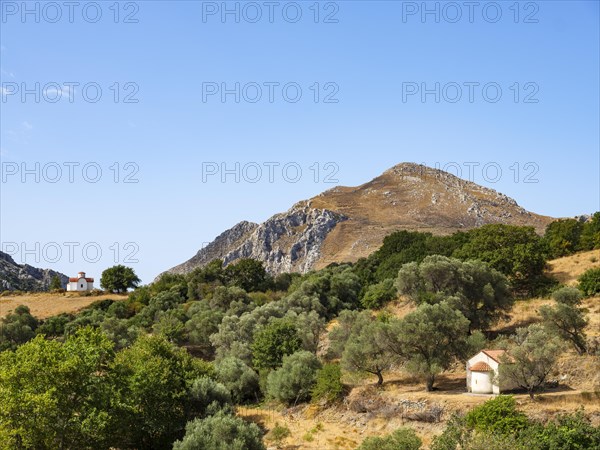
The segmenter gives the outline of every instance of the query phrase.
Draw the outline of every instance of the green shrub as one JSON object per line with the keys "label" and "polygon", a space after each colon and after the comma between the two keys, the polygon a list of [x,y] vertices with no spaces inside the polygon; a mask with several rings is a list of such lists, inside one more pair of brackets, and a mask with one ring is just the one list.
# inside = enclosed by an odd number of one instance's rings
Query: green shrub
{"label": "green shrub", "polygon": [[321,367],[316,355],[306,351],[300,351],[283,358],[283,364],[281,368],[271,372],[267,378],[267,395],[272,398],[285,403],[295,403],[306,400],[310,397],[311,390],[315,382],[317,370]]}
{"label": "green shrub", "polygon": [[38,321],[34,316],[30,314],[30,309],[24,305],[19,305],[14,310],[5,317],[0,319],[0,351],[10,349],[15,349],[20,345],[34,338],[36,334],[35,332],[38,326]]}
{"label": "green shrub", "polygon": [[600,427],[595,427],[591,425],[590,421],[586,418],[581,410],[575,413],[559,415],[556,419],[543,426],[534,427],[527,432],[524,437],[528,437],[530,441],[535,442],[540,450],[549,450],[560,449],[579,450],[600,448]]}
{"label": "green shrub", "polygon": [[593,268],[588,270],[578,278],[579,284],[579,289],[587,296],[591,296],[595,295],[600,294],[600,268]]}
{"label": "green shrub", "polygon": [[259,382],[258,374],[252,369],[244,363],[241,359],[233,357],[227,357],[220,361],[215,366],[215,370],[217,378],[229,391],[233,399],[237,404],[247,400],[258,400]]}
{"label": "green shrub", "polygon": [[175,442],[172,450],[265,450],[260,430],[256,424],[246,422],[238,417],[221,413],[202,419],[197,419],[188,423],[186,427],[186,434],[182,440]]}
{"label": "green shrub", "polygon": [[252,349],[253,362],[255,369],[274,369],[280,366],[284,356],[292,354],[301,347],[301,340],[294,324],[287,320],[283,319],[277,319],[257,331],[254,336],[254,341],[251,347]]}
{"label": "green shrub", "polygon": [[204,376],[194,380],[190,389],[191,407],[195,414],[202,416],[207,416],[216,414],[221,411],[232,412],[232,402],[230,393],[226,387],[210,378]]}
{"label": "green shrub", "polygon": [[282,445],[284,440],[291,435],[290,429],[287,426],[276,423],[274,428],[270,431],[267,437],[271,441],[275,443],[278,448]]}
{"label": "green shrub", "polygon": [[357,450],[419,450],[422,444],[421,440],[411,428],[400,428],[391,434],[383,437],[370,437],[366,438]]}
{"label": "green shrub", "polygon": [[321,401],[323,400],[328,403],[331,403],[339,399],[343,396],[344,387],[341,381],[342,372],[340,366],[337,364],[325,364],[321,369],[317,371],[316,378],[316,382],[311,392],[312,401]]}
{"label": "green shrub", "polygon": [[525,414],[516,410],[514,398],[512,396],[500,395],[471,410],[465,417],[466,425],[478,431],[506,434],[517,432],[527,427],[529,422]]}
{"label": "green shrub", "polygon": [[379,283],[369,286],[361,300],[361,304],[366,308],[375,309],[384,305],[395,297],[397,292],[396,288],[394,286],[394,278],[389,278]]}

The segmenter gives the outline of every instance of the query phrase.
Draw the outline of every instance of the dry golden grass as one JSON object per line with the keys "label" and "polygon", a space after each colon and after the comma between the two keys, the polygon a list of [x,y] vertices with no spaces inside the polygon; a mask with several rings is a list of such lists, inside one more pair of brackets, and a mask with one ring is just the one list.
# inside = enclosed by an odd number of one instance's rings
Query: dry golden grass
{"label": "dry golden grass", "polygon": [[576,284],[577,278],[590,268],[595,268],[600,267],[600,249],[584,252],[583,252],[553,260],[549,262],[549,273],[563,284],[572,285]]}
{"label": "dry golden grass", "polygon": [[127,299],[127,295],[110,294],[94,295],[86,296],[82,294],[74,292],[66,292],[64,293],[27,293],[20,295],[11,295],[0,297],[0,317],[4,317],[20,305],[24,305],[29,307],[32,315],[42,319],[63,313],[74,313],[96,301],[108,299],[119,300]]}
{"label": "dry golden grass", "polygon": [[[430,445],[434,436],[441,433],[449,416],[454,412],[465,412],[488,400],[491,396],[465,394],[465,367],[458,363],[453,369],[439,376],[436,382],[436,391],[426,392],[423,385],[402,372],[384,373],[385,384],[379,389],[375,387],[376,378],[370,376],[359,378],[346,375],[345,383],[353,387],[344,404],[334,408],[321,409],[311,406],[292,408],[284,415],[280,411],[256,409],[240,410],[241,415],[250,416],[268,430],[278,423],[289,427],[292,434],[286,441],[284,449],[354,449],[368,436],[379,436],[390,433],[402,425],[413,428],[421,438],[426,449]],[[598,357],[577,355],[574,350],[569,350],[560,359],[549,379],[561,381],[559,387],[542,393],[532,402],[526,393],[515,394],[519,408],[531,417],[544,420],[559,413],[573,412],[583,406],[587,413],[600,417],[600,375]],[[349,406],[353,400],[362,396],[375,404],[382,402],[395,405],[404,400],[444,406],[445,412],[441,423],[433,424],[406,420],[398,413],[389,415],[378,412],[357,413]],[[600,266],[600,252],[596,250],[550,261],[548,273],[566,284],[573,285],[578,277],[588,268]],[[492,331],[499,333],[512,333],[516,329],[541,320],[539,310],[542,305],[552,304],[554,300],[547,298],[534,298],[516,302],[507,321],[499,323]],[[586,332],[589,336],[600,336],[600,296],[584,299],[583,306],[589,310],[587,316],[589,323]],[[401,318],[415,309],[414,304],[405,298],[398,298],[377,312],[384,312]],[[311,432],[318,423],[323,424],[320,432]],[[331,331],[337,322],[333,321],[328,324],[327,331]]]}
{"label": "dry golden grass", "polygon": [[[308,200],[310,207],[332,210],[344,214],[349,220],[340,223],[328,234],[321,249],[321,256],[314,268],[319,269],[333,262],[352,261],[367,256],[379,248],[385,236],[400,229],[446,234],[479,226],[475,217],[467,213],[471,201],[476,200],[484,206],[489,215],[487,221],[533,226],[541,233],[552,218],[534,214],[524,215],[515,207],[499,200],[495,193],[459,179],[446,179],[434,170],[416,168],[417,173],[395,168],[362,185],[354,187],[336,187]],[[468,194],[469,201],[465,203],[459,199],[464,192]],[[511,213],[509,218],[505,217],[507,212]]]}

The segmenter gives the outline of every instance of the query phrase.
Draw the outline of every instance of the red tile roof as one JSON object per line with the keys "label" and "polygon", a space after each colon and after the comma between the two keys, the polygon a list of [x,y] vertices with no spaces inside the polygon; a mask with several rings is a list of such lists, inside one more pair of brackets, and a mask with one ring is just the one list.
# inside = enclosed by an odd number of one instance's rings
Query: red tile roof
{"label": "red tile roof", "polygon": [[495,361],[499,363],[501,362],[500,360],[501,356],[505,354],[506,350],[489,350],[485,349],[481,351]]}
{"label": "red tile roof", "polygon": [[[69,282],[78,282],[80,278],[76,277],[71,277],[73,278],[69,278]],[[86,278],[84,279],[88,282],[94,282],[94,278]]]}
{"label": "red tile roof", "polygon": [[489,372],[494,370],[486,363],[482,361],[479,361],[473,365],[469,368],[471,371],[484,372]]}

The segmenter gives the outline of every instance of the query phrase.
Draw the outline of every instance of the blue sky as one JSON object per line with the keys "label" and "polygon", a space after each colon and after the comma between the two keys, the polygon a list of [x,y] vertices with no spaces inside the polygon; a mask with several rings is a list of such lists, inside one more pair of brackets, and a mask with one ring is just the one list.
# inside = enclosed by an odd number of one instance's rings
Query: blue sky
{"label": "blue sky", "polygon": [[[117,262],[132,266],[146,283],[163,270],[188,259],[204,244],[240,220],[261,221],[335,185],[358,185],[371,179],[393,165],[408,160],[462,171],[461,175],[479,183],[509,195],[529,210],[557,217],[589,213],[600,209],[599,100],[599,5],[598,1],[482,2],[471,12],[465,2],[427,2],[428,15],[422,16],[422,2],[364,1],[318,2],[277,2],[272,12],[266,2],[227,2],[227,9],[240,11],[221,17],[222,2],[171,1],[113,2],[80,2],[71,13],[64,3],[28,2],[24,17],[21,2],[2,1],[0,137],[2,172],[0,221],[3,249],[12,251],[14,260],[73,274],[82,269],[99,278],[103,269]],[[221,164],[234,171],[238,162],[240,180],[230,173],[221,179]],[[222,98],[221,88],[231,91]]]}

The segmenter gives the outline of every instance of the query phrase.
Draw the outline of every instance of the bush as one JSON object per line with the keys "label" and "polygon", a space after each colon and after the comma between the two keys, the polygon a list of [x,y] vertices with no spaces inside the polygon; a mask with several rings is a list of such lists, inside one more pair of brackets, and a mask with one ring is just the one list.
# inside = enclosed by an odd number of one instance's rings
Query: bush
{"label": "bush", "polygon": [[270,431],[267,437],[270,441],[273,441],[278,449],[282,445],[284,440],[291,435],[290,429],[287,426],[276,423],[274,428]]}
{"label": "bush", "polygon": [[186,433],[183,439],[174,443],[173,450],[265,450],[260,430],[256,424],[246,422],[240,418],[233,416],[221,413],[202,419],[197,419],[187,424],[186,429]]}
{"label": "bush", "polygon": [[233,399],[236,403],[240,403],[246,400],[258,400],[259,382],[258,374],[240,359],[233,357],[227,357],[218,362],[215,367],[216,377],[229,391]]}
{"label": "bush", "polygon": [[563,414],[558,416],[555,420],[548,423],[544,426],[534,427],[528,435],[533,435],[531,440],[539,445],[540,450],[568,449],[581,450],[587,449],[600,448],[600,427],[593,427],[581,410],[571,414]]}
{"label": "bush", "polygon": [[47,337],[60,337],[64,335],[66,325],[74,319],[74,315],[63,313],[58,315],[50,317],[44,320],[42,324],[36,329],[36,334],[43,334]]}
{"label": "bush", "polygon": [[394,286],[394,279],[390,278],[379,283],[369,286],[361,300],[362,307],[373,309],[378,308],[384,305],[395,297],[397,292]]}
{"label": "bush", "polygon": [[24,305],[18,305],[12,313],[8,314],[5,318],[0,319],[0,351],[8,349],[16,349],[16,347],[34,338],[36,334],[35,331],[38,326],[38,321],[34,316],[30,314],[30,309]]}
{"label": "bush", "polygon": [[286,320],[277,319],[255,333],[254,340],[252,347],[253,364],[256,369],[274,369],[280,366],[284,356],[291,354],[298,350],[301,345],[301,340],[298,335],[296,327],[290,321]]}
{"label": "bush", "polygon": [[526,428],[529,422],[525,414],[516,410],[514,398],[512,396],[500,395],[471,410],[465,417],[466,425],[474,429],[479,431],[503,434],[509,434],[517,432]]}
{"label": "bush", "polygon": [[600,294],[600,268],[593,268],[588,270],[578,278],[579,284],[579,289],[587,296],[591,296],[595,295]]}
{"label": "bush", "polygon": [[221,411],[228,412],[232,412],[232,402],[230,393],[225,386],[208,377],[204,376],[194,380],[190,389],[190,394],[193,412],[201,417],[216,414]]}
{"label": "bush", "polygon": [[372,437],[366,438],[357,450],[419,450],[422,444],[421,440],[411,428],[400,428],[389,435],[382,437]]}
{"label": "bush", "polygon": [[281,368],[270,373],[267,379],[267,393],[269,397],[285,403],[295,403],[309,399],[311,390],[315,382],[317,370],[321,367],[316,355],[306,351],[300,351],[283,358],[283,364]]}
{"label": "bush", "polygon": [[547,330],[573,345],[579,354],[584,354],[587,350],[585,328],[588,322],[585,316],[587,310],[579,307],[582,295],[578,289],[571,287],[563,287],[552,294],[553,299],[557,302],[555,306],[543,305],[540,309],[540,313],[542,317],[544,326]]}
{"label": "bush", "polygon": [[316,382],[311,392],[312,401],[324,401],[328,403],[334,402],[343,396],[344,387],[341,381],[342,372],[340,366],[337,364],[325,364],[322,368],[317,371],[316,378]]}

